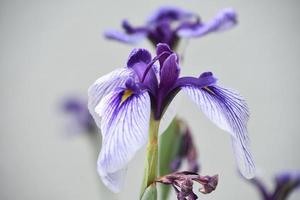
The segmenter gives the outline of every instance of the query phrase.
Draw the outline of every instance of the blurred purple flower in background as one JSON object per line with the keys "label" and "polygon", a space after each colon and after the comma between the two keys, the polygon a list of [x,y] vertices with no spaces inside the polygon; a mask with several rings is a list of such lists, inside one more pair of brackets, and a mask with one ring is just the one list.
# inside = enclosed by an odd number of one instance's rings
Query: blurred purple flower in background
{"label": "blurred purple flower in background", "polygon": [[286,200],[288,197],[295,189],[300,188],[300,171],[285,171],[287,172],[282,172],[276,175],[275,178],[274,183],[275,181],[275,187],[273,191],[269,191],[266,185],[260,179],[256,177],[248,181],[254,185],[256,187],[262,198],[262,200]]}
{"label": "blurred purple flower in background", "polygon": [[97,129],[97,127],[87,107],[87,101],[75,96],[73,97],[69,97],[64,99],[62,103],[62,109],[66,114],[70,115],[71,123],[70,125],[69,125],[73,132],[74,131],[78,132],[76,131],[91,133],[96,133]]}
{"label": "blurred purple flower in background", "polygon": [[147,20],[144,26],[133,27],[127,20],[122,21],[122,25],[124,32],[114,30],[110,30],[105,32],[105,37],[109,39],[115,40],[126,43],[133,44],[138,42],[142,39],[146,38],[155,46],[159,43],[165,43],[169,45],[172,49],[176,48],[180,38],[188,38],[201,37],[209,33],[222,31],[227,30],[233,27],[237,24],[237,15],[234,10],[229,8],[221,10],[211,21],[207,22],[202,22],[200,18],[197,14],[187,11],[181,8],[166,6],[167,7],[162,7],[155,11]]}
{"label": "blurred purple flower in background", "polygon": [[171,168],[173,172],[178,171],[181,166],[182,162],[186,159],[188,164],[188,171],[196,173],[198,172],[200,167],[197,158],[197,150],[195,144],[194,144],[192,135],[190,131],[189,127],[187,127],[187,124],[180,120],[181,128],[183,133],[182,134],[180,142],[179,149],[177,155],[171,164]]}
{"label": "blurred purple flower in background", "polygon": [[193,192],[193,181],[197,182],[203,186],[199,190],[201,193],[206,194],[210,193],[216,189],[218,182],[218,175],[210,176],[202,176],[196,173],[185,171],[181,172],[178,172],[172,173],[156,179],[156,182],[162,183],[168,185],[172,185],[177,195],[177,199],[180,200],[194,200],[198,199],[197,195]]}
{"label": "blurred purple flower in background", "polygon": [[216,84],[216,79],[211,72],[202,73],[199,77],[183,77],[179,78],[180,69],[178,56],[171,50],[167,44],[158,44],[156,51],[157,55],[152,59],[150,53],[144,49],[134,49],[130,55],[127,63],[127,67],[116,70],[98,79],[88,90],[89,100],[88,104],[90,112],[100,128],[102,135],[102,146],[98,161],[98,172],[106,186],[114,192],[118,192],[122,186],[127,165],[134,155],[148,140],[149,124],[153,121],[159,121],[167,110],[168,106],[178,92],[182,90],[193,100],[209,119],[222,129],[230,133],[237,163],[241,172],[245,177],[250,178],[254,176],[255,170],[254,163],[248,146],[249,140],[247,134],[248,109],[244,99],[237,93],[229,89],[221,87]]}

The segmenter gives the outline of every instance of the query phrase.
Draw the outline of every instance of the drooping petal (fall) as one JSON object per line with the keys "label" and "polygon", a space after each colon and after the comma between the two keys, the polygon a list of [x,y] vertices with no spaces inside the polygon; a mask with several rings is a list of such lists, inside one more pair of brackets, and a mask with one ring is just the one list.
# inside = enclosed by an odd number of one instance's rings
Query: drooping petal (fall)
{"label": "drooping petal (fall)", "polygon": [[103,76],[98,79],[89,87],[88,92],[88,107],[89,111],[93,117],[98,126],[100,127],[100,116],[94,112],[96,107],[99,103],[102,98],[110,92],[114,90],[115,88],[124,86],[126,81],[128,78],[133,76],[133,71],[129,69],[125,68],[120,68],[122,69],[117,69],[108,74]]}
{"label": "drooping petal (fall)", "polygon": [[151,109],[150,108],[150,98],[148,93],[144,91],[138,94],[133,93],[127,89],[123,89],[119,88],[104,97],[96,108],[95,111],[101,118],[102,148],[98,160],[98,172],[106,186],[115,192],[119,191],[122,184],[124,174],[128,163],[136,153],[147,141]]}
{"label": "drooping petal (fall)", "polygon": [[176,99],[175,97],[168,106],[164,113],[163,113],[162,117],[160,121],[159,132],[159,134],[162,134],[169,126],[177,114],[180,106],[180,104],[182,104],[183,95],[180,93],[176,95]]}
{"label": "drooping petal (fall)", "polygon": [[180,29],[177,33],[179,36],[188,38],[193,37],[200,37],[212,32],[218,32],[227,30],[233,27],[237,24],[237,16],[236,12],[232,9],[227,8],[219,12],[219,14],[214,18],[210,21],[206,23],[191,24],[190,26],[186,26]]}
{"label": "drooping petal (fall)", "polygon": [[104,35],[107,39],[115,40],[121,42],[129,44],[135,44],[139,42],[144,39],[147,35],[146,33],[142,32],[140,32],[129,34],[115,30],[109,30],[105,32]]}
{"label": "drooping petal (fall)", "polygon": [[255,186],[260,194],[260,196],[263,198],[261,199],[267,200],[271,199],[271,192],[270,194],[266,186],[259,178],[256,177],[248,181],[251,183]]}
{"label": "drooping petal (fall)", "polygon": [[244,99],[237,93],[229,89],[223,88],[215,85],[201,88],[190,86],[182,88],[188,95],[200,108],[208,118],[220,128],[230,133],[231,135],[236,161],[241,172],[244,177],[248,178],[252,178],[255,174],[255,168],[252,156],[249,149],[249,141],[247,133],[247,123],[249,116],[248,108]]}
{"label": "drooping petal (fall)", "polygon": [[276,175],[275,179],[276,185],[274,192],[272,196],[273,199],[280,200],[287,199],[290,194],[295,190],[300,188],[300,171],[298,170],[295,171],[293,170],[289,171],[284,171]]}

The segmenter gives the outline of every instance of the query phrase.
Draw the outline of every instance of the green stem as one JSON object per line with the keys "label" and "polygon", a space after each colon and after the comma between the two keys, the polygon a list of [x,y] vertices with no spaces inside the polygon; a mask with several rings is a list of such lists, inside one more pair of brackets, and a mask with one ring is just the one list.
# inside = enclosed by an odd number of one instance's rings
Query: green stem
{"label": "green stem", "polygon": [[144,191],[145,193],[146,188],[152,184],[156,184],[154,182],[157,176],[158,162],[158,132],[160,120],[155,120],[153,115],[151,115],[149,131],[149,138],[147,146],[147,157],[145,165],[144,178],[141,191],[141,195],[140,197],[142,198]]}

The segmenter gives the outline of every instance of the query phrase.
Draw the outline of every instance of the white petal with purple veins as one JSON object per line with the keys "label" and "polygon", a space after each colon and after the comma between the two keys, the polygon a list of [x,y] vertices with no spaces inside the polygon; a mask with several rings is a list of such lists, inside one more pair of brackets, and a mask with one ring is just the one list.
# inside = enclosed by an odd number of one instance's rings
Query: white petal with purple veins
{"label": "white petal with purple veins", "polygon": [[133,94],[124,101],[121,101],[123,92],[122,90],[118,89],[112,92],[103,98],[94,111],[101,116],[102,148],[98,160],[98,172],[106,186],[115,192],[119,191],[122,184],[124,173],[128,163],[139,149],[147,142],[151,108],[150,110],[150,98],[148,93],[144,92],[140,94]]}
{"label": "white petal with purple veins", "polygon": [[182,93],[178,93],[176,96],[176,98],[174,98],[168,107],[163,115],[161,120],[160,123],[159,130],[159,134],[162,134],[168,127],[171,123],[173,119],[174,119],[178,112],[178,109],[182,103]]}
{"label": "white petal with purple veins", "polygon": [[[124,184],[125,175],[126,175],[127,168],[122,169],[112,173],[108,172],[102,173],[104,172],[99,169],[101,169],[98,165],[97,170],[104,184],[112,191],[116,193],[120,192],[120,188],[122,188]],[[99,157],[98,159],[100,159]]]}
{"label": "white petal with purple veins", "polygon": [[219,127],[224,130],[230,133],[232,137],[233,148],[238,166],[242,174],[247,178],[252,178],[255,174],[255,168],[252,156],[249,149],[249,140],[247,134],[247,127],[246,127],[249,116],[248,109],[245,100],[237,93],[231,90],[217,86],[210,86],[206,88],[186,87],[182,88],[188,95],[200,108],[209,119]]}
{"label": "white petal with purple veins", "polygon": [[88,92],[88,108],[96,123],[97,123],[98,127],[100,127],[100,117],[99,115],[95,113],[95,108],[99,103],[102,98],[117,87],[121,87],[125,85],[125,83],[128,78],[133,76],[133,73],[131,69],[125,68],[120,68],[122,69],[117,69],[108,74],[101,77],[94,82],[94,84],[89,87]]}

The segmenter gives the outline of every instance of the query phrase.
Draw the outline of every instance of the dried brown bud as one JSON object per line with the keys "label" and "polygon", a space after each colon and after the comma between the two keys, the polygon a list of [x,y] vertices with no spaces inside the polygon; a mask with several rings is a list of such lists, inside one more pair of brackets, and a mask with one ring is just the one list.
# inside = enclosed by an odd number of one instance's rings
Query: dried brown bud
{"label": "dried brown bud", "polygon": [[180,200],[194,200],[198,198],[196,194],[194,194],[193,189],[193,181],[200,183],[202,187],[199,191],[204,194],[207,194],[215,190],[218,183],[218,175],[210,176],[202,176],[196,173],[187,171],[183,171],[181,172],[177,172],[166,175],[162,177],[160,177],[155,181],[157,182],[169,185],[172,185],[175,190],[177,194],[177,199]]}

